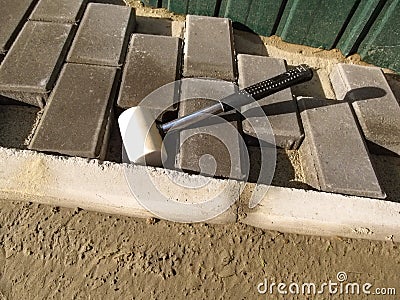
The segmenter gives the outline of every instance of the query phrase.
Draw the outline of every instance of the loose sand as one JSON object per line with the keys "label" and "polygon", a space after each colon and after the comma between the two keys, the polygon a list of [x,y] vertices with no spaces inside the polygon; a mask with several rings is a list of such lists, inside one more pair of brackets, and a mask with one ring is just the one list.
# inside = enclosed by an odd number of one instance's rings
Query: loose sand
{"label": "loose sand", "polygon": [[[313,237],[260,230],[243,225],[185,225],[162,221],[154,222],[90,212],[30,204],[0,202],[0,289],[3,299],[182,299],[189,295],[192,299],[275,299],[276,293],[271,297],[257,295],[257,284],[265,279],[276,282],[313,282],[317,284],[331,280],[336,281],[336,274],[341,271],[346,272],[349,281],[362,283],[369,282],[376,287],[394,287],[400,292],[400,258],[398,244],[390,242],[372,242],[364,240]],[[331,297],[326,293],[323,297],[312,297],[308,299],[365,299],[360,297],[341,296]],[[388,296],[380,299],[397,299]]]}
{"label": "loose sand", "polygon": [[[312,282],[316,284],[336,280],[336,274],[341,271],[348,273],[348,281],[361,283],[370,282],[376,287],[395,287],[400,294],[400,258],[398,244],[391,242],[374,242],[363,240],[312,237],[261,230],[242,225],[190,225],[154,220],[140,220],[85,211],[0,200],[0,299],[181,299],[188,296],[194,299],[277,299],[277,291],[272,295],[258,295],[256,285],[266,278],[271,282],[299,283]],[[313,82],[292,89],[295,95],[335,98],[328,80],[329,69],[337,62],[347,62],[363,64],[357,54],[346,59],[336,50],[328,51],[285,43],[277,37],[265,38],[235,30],[235,47],[238,52],[273,56],[285,58],[289,65],[307,63],[319,70]],[[145,33],[179,35],[183,17],[172,14],[163,9],[144,8],[135,1],[128,1],[137,8],[139,31]],[[302,187],[303,177],[297,151],[279,151],[278,174],[273,180],[276,185]],[[400,201],[400,158],[373,156],[385,188],[391,201]],[[4,137],[0,144],[24,149],[24,141],[30,133],[22,123],[21,134],[14,138]],[[364,299],[364,296],[330,295],[326,293],[318,296],[300,296],[299,299]],[[398,77],[387,70],[388,77],[396,93],[400,94]],[[31,112],[28,126],[35,123],[36,110]],[[8,107],[22,114],[28,108]],[[377,297],[371,299],[399,299],[394,296]],[[10,123],[2,119],[0,127]]]}

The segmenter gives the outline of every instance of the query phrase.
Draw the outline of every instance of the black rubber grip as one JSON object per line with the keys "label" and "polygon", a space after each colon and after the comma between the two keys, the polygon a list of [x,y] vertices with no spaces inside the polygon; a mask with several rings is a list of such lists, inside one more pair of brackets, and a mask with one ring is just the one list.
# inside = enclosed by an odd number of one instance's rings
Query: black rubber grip
{"label": "black rubber grip", "polygon": [[313,76],[313,72],[311,68],[306,65],[299,65],[293,69],[267,80],[260,82],[248,87],[241,90],[237,93],[232,95],[225,98],[221,101],[224,105],[224,111],[228,111],[234,108],[238,109],[240,107],[249,104],[255,100],[259,100],[263,98],[283,90],[297,84],[303,83],[311,80]]}
{"label": "black rubber grip", "polygon": [[270,79],[257,83],[243,90],[249,93],[255,100],[259,100],[265,97],[273,94],[280,91],[292,86],[298,84],[308,81],[313,77],[313,73],[311,69],[306,65],[300,65],[295,68],[279,75]]}
{"label": "black rubber grip", "polygon": [[241,90],[238,92],[228,96],[211,106],[198,111],[191,114],[166,123],[157,125],[161,133],[165,133],[171,129],[181,129],[187,126],[195,123],[206,118],[211,114],[218,114],[225,111],[229,111],[235,109],[239,110],[240,107],[254,102],[254,100],[258,100],[278,92],[294,85],[302,83],[311,80],[313,76],[312,70],[306,65],[300,65],[295,68],[270,79],[263,81]]}

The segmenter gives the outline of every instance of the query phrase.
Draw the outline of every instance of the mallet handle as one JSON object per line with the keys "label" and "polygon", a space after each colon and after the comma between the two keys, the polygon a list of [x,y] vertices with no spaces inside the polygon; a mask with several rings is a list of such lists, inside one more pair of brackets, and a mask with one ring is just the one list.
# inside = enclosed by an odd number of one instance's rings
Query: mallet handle
{"label": "mallet handle", "polygon": [[170,130],[182,129],[207,118],[211,115],[215,115],[220,113],[229,111],[234,109],[238,109],[243,106],[278,92],[294,85],[306,82],[312,79],[313,75],[313,71],[306,65],[299,65],[297,67],[272,78],[255,84],[250,86],[224,98],[215,104],[211,106],[169,122],[159,125],[159,128],[161,132],[165,133]]}

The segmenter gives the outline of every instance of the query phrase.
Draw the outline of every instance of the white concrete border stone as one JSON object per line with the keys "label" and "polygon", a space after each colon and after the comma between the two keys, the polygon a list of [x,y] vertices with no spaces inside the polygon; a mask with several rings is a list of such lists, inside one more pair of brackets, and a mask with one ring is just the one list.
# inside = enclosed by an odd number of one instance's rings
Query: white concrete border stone
{"label": "white concrete border stone", "polygon": [[[0,199],[7,199],[17,201],[27,201],[73,208],[78,207],[89,210],[142,218],[155,217],[139,204],[131,192],[125,177],[125,169],[128,168],[129,176],[136,176],[140,181],[140,177],[148,179],[143,173],[150,171],[158,185],[165,186],[164,182],[168,182],[171,171],[174,176],[182,176],[182,180],[196,180],[196,176],[190,176],[186,174],[167,170],[107,162],[78,158],[55,156],[48,155],[31,151],[24,151],[0,148]],[[210,195],[192,195],[191,201],[201,201],[204,197],[217,195],[227,182],[211,179],[209,191]],[[211,223],[231,223],[236,221],[236,207],[232,206],[229,210],[211,221]],[[227,194],[221,193],[219,201],[224,202],[229,201],[234,197],[239,198],[240,184],[235,181],[231,181],[227,184],[232,185],[231,192]],[[187,194],[176,188],[170,193],[180,200],[188,199]],[[145,186],[139,182],[139,186]]]}
{"label": "white concrete border stone", "polygon": [[[129,172],[139,177],[150,169],[142,166],[132,166],[79,158],[58,157],[35,152],[0,148],[0,198],[15,201],[27,201],[66,207],[78,207],[89,210],[145,218],[154,216],[145,210],[132,195],[126,182],[124,168],[129,168]],[[241,207],[234,206],[210,222],[220,224],[231,223],[237,221],[261,228],[301,234],[309,234],[371,239],[400,241],[400,203],[374,199],[279,187],[270,187],[260,205],[251,210],[247,208],[248,196],[247,189],[253,185],[230,180],[231,192],[221,195],[221,202],[239,196],[239,191],[244,188],[240,201]],[[186,174],[174,171],[151,168],[156,178],[160,178],[160,182],[166,181],[168,176],[178,176],[185,180],[197,180],[199,176]],[[211,179],[210,191],[215,192],[228,182],[225,180]],[[191,201],[200,200],[203,195],[198,195],[190,193]],[[177,197],[187,198],[188,194],[174,192]]]}
{"label": "white concrete border stone", "polygon": [[257,207],[250,211],[244,210],[245,216],[241,218],[240,222],[260,228],[300,234],[330,236],[338,236],[378,240],[387,240],[400,241],[400,203],[368,198],[329,193],[310,190],[305,190],[277,187],[270,187],[265,197]]}

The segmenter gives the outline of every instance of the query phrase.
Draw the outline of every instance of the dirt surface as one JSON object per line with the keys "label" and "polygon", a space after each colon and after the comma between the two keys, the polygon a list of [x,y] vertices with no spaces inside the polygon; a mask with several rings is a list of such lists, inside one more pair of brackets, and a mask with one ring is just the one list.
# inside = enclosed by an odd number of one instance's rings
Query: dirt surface
{"label": "dirt surface", "polygon": [[[375,287],[395,287],[400,294],[400,258],[398,244],[390,242],[374,242],[363,240],[312,237],[261,230],[242,225],[185,225],[153,220],[147,221],[90,212],[30,204],[0,201],[0,299],[182,299],[188,297],[192,299],[276,299],[278,293],[262,295],[257,293],[257,285],[266,278],[271,282],[322,284],[330,280],[337,282],[336,276],[338,272],[347,272],[348,282],[371,283]],[[308,299],[365,299],[365,296],[339,295],[331,296],[325,293]],[[392,296],[371,299],[399,299]],[[307,299],[305,295],[298,299]]]}
{"label": "dirt surface", "polygon": [[[239,224],[230,225],[180,224],[152,219],[148,221],[79,210],[0,200],[0,300],[7,299],[184,299],[279,299],[276,287],[273,292],[262,295],[257,292],[257,285],[266,279],[271,283],[314,283],[318,285],[330,281],[337,282],[337,272],[346,272],[348,278],[345,282],[372,283],[371,293],[377,288],[395,288],[400,295],[400,264],[399,245],[390,241],[382,242],[349,239],[312,237],[262,230]],[[237,52],[272,56],[285,58],[289,65],[307,63],[317,70],[317,75],[312,82],[293,89],[294,94],[335,98],[327,78],[333,64],[339,62],[362,63],[357,55],[346,59],[336,50],[329,51],[284,43],[277,37],[265,38],[235,30],[235,47]],[[155,34],[178,35],[184,17],[172,14],[163,9],[144,8],[135,1],[128,1],[137,8],[139,32]],[[297,151],[279,151],[278,175],[273,182],[278,185],[300,187],[303,179]],[[399,202],[400,158],[373,156],[391,200]],[[289,295],[286,299],[365,299],[366,295],[331,295],[326,291],[321,295]],[[24,141],[31,131],[24,126],[24,132],[13,139],[0,142],[23,149]],[[396,299],[400,296],[368,296],[372,299]],[[35,122],[36,111],[32,111],[30,124]],[[398,77],[390,77],[396,86]],[[27,108],[15,108],[18,112]]]}

